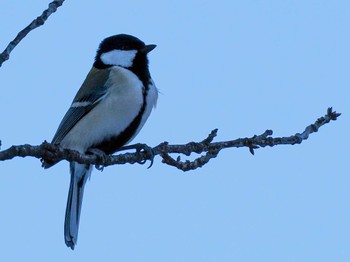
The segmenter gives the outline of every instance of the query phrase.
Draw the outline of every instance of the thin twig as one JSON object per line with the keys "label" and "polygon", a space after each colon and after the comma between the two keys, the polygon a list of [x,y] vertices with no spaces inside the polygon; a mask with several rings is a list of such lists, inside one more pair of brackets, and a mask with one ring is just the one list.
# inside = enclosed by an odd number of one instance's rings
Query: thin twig
{"label": "thin twig", "polygon": [[[92,154],[81,154],[76,151],[70,150],[45,142],[38,146],[27,145],[13,146],[0,152],[0,161],[4,161],[17,157],[23,157],[30,156],[43,159],[50,160],[50,162],[58,162],[62,160],[75,161],[80,163],[91,164],[101,167],[110,165],[130,163],[130,164],[143,163],[147,160],[152,160],[155,155],[159,155],[163,158],[163,163],[173,166],[183,171],[193,170],[204,165],[217,156],[222,149],[236,147],[234,148],[247,147],[253,155],[255,149],[268,146],[271,147],[279,145],[290,145],[299,144],[308,138],[310,134],[317,132],[319,128],[326,124],[337,119],[341,115],[330,108],[329,107],[326,115],[316,120],[316,122],[306,127],[304,131],[288,137],[270,137],[273,133],[272,130],[267,130],[260,135],[255,135],[249,138],[241,138],[228,141],[212,142],[217,134],[217,129],[213,130],[208,137],[200,142],[192,142],[182,145],[169,145],[168,142],[164,142],[151,149],[145,145],[141,144],[125,147],[128,149],[137,149],[137,153],[127,153],[102,157]],[[200,154],[205,152],[205,154],[192,161],[187,160],[183,161],[178,156],[176,160],[169,155],[174,153],[188,156],[194,153]],[[140,148],[144,148],[144,150],[140,152]]]}
{"label": "thin twig", "polygon": [[51,14],[55,12],[59,6],[60,7],[63,4],[64,0],[56,0],[52,2],[49,5],[48,9],[44,10],[42,14],[35,19],[26,27],[21,31],[18,33],[14,40],[11,41],[5,49],[0,55],[0,68],[4,62],[10,58],[10,54],[17,45],[25,38],[27,34],[36,28],[42,26]]}

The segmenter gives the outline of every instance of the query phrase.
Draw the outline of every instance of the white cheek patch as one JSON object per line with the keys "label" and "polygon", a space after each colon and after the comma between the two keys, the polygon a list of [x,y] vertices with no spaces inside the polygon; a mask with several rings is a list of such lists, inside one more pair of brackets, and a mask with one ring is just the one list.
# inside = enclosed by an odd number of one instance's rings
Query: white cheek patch
{"label": "white cheek patch", "polygon": [[109,65],[113,65],[125,67],[131,67],[137,52],[137,50],[114,50],[101,54],[101,61],[105,64]]}

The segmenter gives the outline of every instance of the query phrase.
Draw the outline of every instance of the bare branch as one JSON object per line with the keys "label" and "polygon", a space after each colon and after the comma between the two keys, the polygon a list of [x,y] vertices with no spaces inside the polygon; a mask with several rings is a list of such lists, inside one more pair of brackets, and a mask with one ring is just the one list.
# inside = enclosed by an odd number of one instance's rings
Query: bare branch
{"label": "bare branch", "polygon": [[[136,149],[136,153],[127,153],[102,157],[97,154],[81,154],[76,151],[70,150],[45,142],[39,146],[24,145],[14,146],[0,152],[0,161],[8,160],[17,157],[24,157],[29,156],[49,160],[53,162],[64,160],[96,165],[98,167],[103,167],[118,164],[123,164],[128,163],[132,164],[137,163],[143,164],[147,160],[153,160],[154,155],[161,155],[163,163],[173,166],[184,171],[192,170],[201,167],[217,156],[222,149],[236,147],[234,148],[247,147],[253,155],[255,149],[268,146],[271,147],[279,145],[290,145],[299,144],[308,139],[309,135],[317,131],[322,126],[336,120],[341,114],[334,111],[329,107],[326,115],[317,119],[316,122],[306,127],[304,131],[288,137],[270,137],[273,133],[272,130],[267,130],[260,135],[255,135],[249,138],[239,138],[234,140],[217,142],[212,142],[217,134],[217,129],[213,130],[208,137],[200,142],[191,142],[184,145],[169,145],[168,142],[164,142],[153,148],[150,148],[144,144],[140,144],[125,147],[118,151]],[[206,153],[192,161],[189,160],[181,161],[180,156],[175,159],[168,155],[173,153],[188,156],[194,153],[200,154]]]}
{"label": "bare branch", "polygon": [[29,32],[43,25],[48,18],[52,13],[56,12],[57,8],[61,6],[63,4],[64,0],[55,0],[49,4],[49,7],[39,16],[34,20],[26,27],[21,31],[19,32],[14,40],[10,42],[6,48],[0,55],[0,68],[4,62],[9,59],[10,55],[10,54],[13,50],[20,42],[20,41],[24,39]]}

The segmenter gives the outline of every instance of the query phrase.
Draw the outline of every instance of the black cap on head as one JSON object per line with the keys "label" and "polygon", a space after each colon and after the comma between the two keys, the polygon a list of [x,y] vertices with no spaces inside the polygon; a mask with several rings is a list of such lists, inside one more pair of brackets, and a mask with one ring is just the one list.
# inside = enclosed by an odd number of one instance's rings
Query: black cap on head
{"label": "black cap on head", "polygon": [[97,55],[116,49],[123,50],[139,50],[144,48],[145,46],[144,42],[143,42],[139,39],[133,36],[125,34],[119,34],[117,35],[111,36],[103,40],[100,45],[98,49],[98,53]]}
{"label": "black cap on head", "polygon": [[117,35],[111,36],[104,39],[100,44],[96,53],[94,66],[98,68],[106,68],[112,66],[103,64],[100,58],[103,53],[106,53],[113,50],[135,50],[140,51],[140,53],[148,54],[147,50],[151,51],[155,46],[153,48],[149,48],[149,47],[145,45],[145,43],[136,37],[126,34],[119,34]]}

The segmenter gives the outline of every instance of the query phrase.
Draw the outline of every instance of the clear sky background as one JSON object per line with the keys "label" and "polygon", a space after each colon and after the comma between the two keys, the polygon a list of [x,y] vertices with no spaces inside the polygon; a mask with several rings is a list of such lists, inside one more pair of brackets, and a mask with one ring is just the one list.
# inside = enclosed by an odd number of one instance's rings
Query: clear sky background
{"label": "clear sky background", "polygon": [[[275,136],[288,136],[301,131],[325,113],[328,106],[344,114],[338,120],[324,127],[301,145],[259,149],[253,157],[247,149],[228,149],[201,169],[186,173],[165,165],[156,156],[153,168],[147,169],[147,165],[128,165],[107,167],[102,173],[95,170],[85,192],[78,243],[74,252],[64,245],[63,225],[69,182],[68,162],[63,161],[49,170],[42,169],[39,160],[34,158],[18,158],[0,163],[0,261],[217,261],[350,261],[350,205],[349,138],[350,1],[130,1],[66,1],[44,26],[30,33],[13,52],[10,59],[0,68],[1,96],[0,104],[2,149],[25,143],[36,145],[51,138],[92,64],[98,44],[107,36],[122,33],[135,35],[147,43],[159,45],[150,55],[150,71],[160,91],[158,106],[135,141],[154,146],[161,142],[180,143],[203,140],[212,129],[219,128],[217,141],[251,136],[273,128]],[[0,11],[0,46],[1,52],[11,39],[45,9],[49,1],[2,0]]]}

